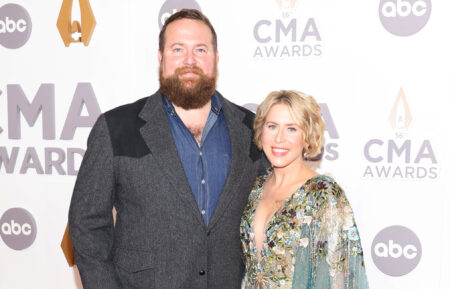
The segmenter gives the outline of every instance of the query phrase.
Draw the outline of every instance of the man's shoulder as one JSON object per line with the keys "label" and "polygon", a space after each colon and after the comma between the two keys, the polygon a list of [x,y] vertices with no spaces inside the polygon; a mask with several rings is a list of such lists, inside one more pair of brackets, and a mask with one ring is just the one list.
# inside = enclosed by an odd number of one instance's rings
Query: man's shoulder
{"label": "man's shoulder", "polygon": [[145,143],[140,132],[140,128],[144,126],[146,122],[145,120],[141,118],[141,113],[144,109],[144,108],[151,99],[157,97],[157,93],[151,96],[142,98],[134,102],[116,107],[104,113],[104,115],[113,147],[114,155],[119,156],[140,157],[149,153],[148,148]]}
{"label": "man's shoulder", "polygon": [[231,104],[232,105],[237,109],[244,113],[245,115],[253,118],[255,115],[255,113],[248,109],[242,106],[236,104],[232,102],[230,102]]}
{"label": "man's shoulder", "polygon": [[111,121],[127,121],[137,118],[140,112],[143,108],[149,97],[144,97],[132,103],[125,104],[114,108],[104,113],[105,117],[108,122]]}
{"label": "man's shoulder", "polygon": [[245,116],[242,118],[244,124],[251,129],[253,129],[253,123],[255,115],[255,113],[248,109],[242,106],[236,104],[222,96],[221,94],[217,92],[220,100],[221,100],[222,104],[225,109],[229,109],[232,113],[230,114],[233,115],[233,111],[242,113]]}
{"label": "man's shoulder", "polygon": [[219,97],[219,98],[223,103],[222,102],[223,106],[225,104],[232,108],[233,109],[237,109],[239,110],[245,114],[250,116],[254,116],[256,114],[250,110],[242,106],[238,105],[226,98],[221,94],[217,91],[216,92]]}

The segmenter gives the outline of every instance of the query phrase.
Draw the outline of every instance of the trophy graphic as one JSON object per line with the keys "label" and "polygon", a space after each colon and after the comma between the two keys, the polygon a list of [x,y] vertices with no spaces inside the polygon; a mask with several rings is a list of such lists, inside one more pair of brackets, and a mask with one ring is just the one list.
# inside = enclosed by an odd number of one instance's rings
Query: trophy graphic
{"label": "trophy graphic", "polygon": [[[77,42],[82,42],[86,46],[88,46],[94,30],[96,22],[92,9],[90,5],[89,0],[79,0],[79,4],[81,12],[81,23],[78,21],[72,21],[72,12],[73,0],[63,0],[57,23],[57,27],[66,47],[70,46],[70,43]],[[76,39],[72,38],[74,33],[79,33],[82,35]]]}

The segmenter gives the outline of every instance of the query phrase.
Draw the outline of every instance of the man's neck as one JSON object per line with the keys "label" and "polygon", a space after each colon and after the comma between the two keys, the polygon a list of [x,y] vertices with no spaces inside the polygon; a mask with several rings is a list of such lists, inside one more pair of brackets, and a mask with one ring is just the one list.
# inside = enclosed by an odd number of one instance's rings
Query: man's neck
{"label": "man's neck", "polygon": [[177,114],[195,138],[200,145],[202,133],[206,123],[209,114],[211,109],[211,100],[202,107],[195,109],[185,109],[181,107],[177,106],[172,103],[173,106]]}

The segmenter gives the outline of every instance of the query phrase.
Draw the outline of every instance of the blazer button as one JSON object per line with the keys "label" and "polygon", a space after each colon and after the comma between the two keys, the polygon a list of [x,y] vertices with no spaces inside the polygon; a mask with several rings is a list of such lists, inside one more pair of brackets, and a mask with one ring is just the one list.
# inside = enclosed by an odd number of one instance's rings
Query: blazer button
{"label": "blazer button", "polygon": [[203,275],[201,276],[205,275],[206,272],[204,270],[200,270],[202,271],[199,271],[199,275]]}

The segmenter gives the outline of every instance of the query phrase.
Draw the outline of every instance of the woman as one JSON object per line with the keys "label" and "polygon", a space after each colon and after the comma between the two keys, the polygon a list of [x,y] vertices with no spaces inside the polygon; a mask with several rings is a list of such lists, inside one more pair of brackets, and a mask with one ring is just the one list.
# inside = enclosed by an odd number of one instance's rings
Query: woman
{"label": "woman", "polygon": [[368,288],[364,265],[362,248],[350,205],[343,191],[331,177],[320,175],[306,166],[304,160],[320,154],[323,141],[324,123],[320,115],[320,108],[312,97],[296,91],[279,91],[270,93],[257,109],[254,127],[255,131],[254,140],[259,149],[262,149],[273,168],[266,174],[258,178],[250,195],[241,220],[241,239],[246,270],[242,288],[249,289],[275,288],[320,289]]}

